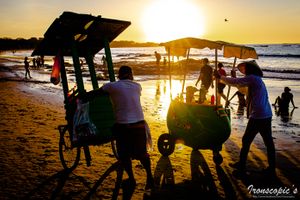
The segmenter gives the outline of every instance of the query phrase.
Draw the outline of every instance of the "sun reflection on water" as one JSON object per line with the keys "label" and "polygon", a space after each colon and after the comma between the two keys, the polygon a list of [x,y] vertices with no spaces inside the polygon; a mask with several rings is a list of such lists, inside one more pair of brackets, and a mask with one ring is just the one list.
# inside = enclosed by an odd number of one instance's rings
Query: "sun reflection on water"
{"label": "sun reflection on water", "polygon": [[[159,79],[157,80],[149,80],[144,82],[140,82],[142,85],[143,90],[142,91],[142,103],[146,110],[150,110],[151,116],[158,120],[166,120],[169,107],[170,103],[171,103],[171,99],[179,98],[182,93],[182,88],[183,80],[179,79],[172,79],[171,86],[170,85],[170,81],[167,79]],[[195,80],[186,80],[184,87],[191,86],[195,86]],[[208,93],[208,96],[212,95],[215,89],[211,88]],[[197,99],[199,94],[196,91],[195,95],[195,99]],[[185,93],[185,88],[183,92]],[[182,96],[185,98],[185,95]]]}

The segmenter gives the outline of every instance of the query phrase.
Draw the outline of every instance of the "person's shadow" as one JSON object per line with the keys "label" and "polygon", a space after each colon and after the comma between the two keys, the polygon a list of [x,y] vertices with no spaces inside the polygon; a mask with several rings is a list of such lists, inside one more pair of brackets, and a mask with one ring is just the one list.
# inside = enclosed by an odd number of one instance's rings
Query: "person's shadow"
{"label": "person's shadow", "polygon": [[217,199],[219,198],[217,189],[214,182],[211,172],[207,163],[204,157],[200,151],[198,150],[193,150],[191,154],[191,158],[190,162],[191,164],[191,168],[192,182],[195,188],[193,189],[199,193],[198,195],[206,197],[208,199]]}
{"label": "person's shadow", "polygon": [[[49,177],[34,189],[30,191],[25,195],[23,199],[71,199],[75,197],[77,198],[89,200],[90,199],[102,199],[104,195],[100,192],[105,181],[112,180],[116,182],[115,183],[112,193],[111,199],[118,199],[120,189],[123,189],[122,195],[122,199],[126,200],[131,198],[134,192],[135,188],[134,187],[130,187],[126,184],[126,181],[122,181],[123,175],[123,169],[121,166],[120,161],[117,161],[111,165],[92,186],[90,182],[83,177],[78,175],[74,174],[72,170],[64,169],[60,171]],[[87,194],[85,189],[80,188],[80,189],[77,188],[73,190],[69,188],[65,189],[67,191],[64,191],[64,187],[66,186],[70,187],[70,185],[77,184],[81,183],[85,188],[89,188]]]}
{"label": "person's shadow", "polygon": [[165,188],[173,186],[175,184],[174,177],[173,169],[169,157],[166,156],[162,156],[157,163],[154,174],[154,181],[156,186],[160,186],[161,188]]}
{"label": "person's shadow", "polygon": [[30,199],[35,198],[37,199],[42,198],[46,198],[47,194],[51,194],[50,199],[56,199],[59,195],[68,180],[72,174],[78,179],[87,187],[89,187],[87,182],[81,177],[76,175],[71,172],[73,171],[68,169],[64,169],[60,171],[49,177],[34,189],[30,191],[25,195],[24,199]]}
{"label": "person's shadow", "polygon": [[[181,199],[195,199],[195,197],[200,197],[204,199],[219,199],[219,197],[215,183],[209,167],[204,157],[199,150],[192,150],[190,160],[191,180],[185,180],[179,183],[175,183],[174,173],[173,172],[174,170],[171,163],[169,157],[162,156],[157,163],[154,174],[155,185],[156,185],[155,189],[151,191],[150,197],[143,199],[153,199],[157,200],[162,199],[174,199],[172,200]],[[225,181],[225,176],[220,176],[223,182],[230,183]],[[229,193],[234,193],[232,189]],[[226,190],[229,191],[230,189]]]}
{"label": "person's shadow", "polygon": [[[110,179],[108,177],[115,173],[116,173],[115,183],[111,199],[114,200],[118,199],[120,189],[122,189],[122,199],[125,200],[130,200],[135,190],[135,186],[132,186],[128,180],[123,180],[123,177],[124,169],[122,166],[120,161],[117,161],[111,165],[102,175],[95,183],[88,193],[83,199],[87,200],[94,199],[102,199],[103,197],[101,194],[101,187],[106,179]],[[99,192],[100,194],[98,194],[98,190]]]}
{"label": "person's shadow", "polygon": [[[94,185],[85,197],[84,199],[86,200],[93,199],[101,199],[101,196],[97,196],[97,191],[98,189],[107,177],[111,175],[112,173],[116,172],[117,175],[115,183],[115,186],[113,190],[112,199],[117,199],[118,197],[119,191],[121,187],[122,183],[123,171],[124,171],[122,167],[121,166],[120,161],[116,161],[118,162],[113,163],[103,174],[96,182]],[[134,188],[123,186],[123,199],[131,199],[132,194],[133,194],[135,188]]]}

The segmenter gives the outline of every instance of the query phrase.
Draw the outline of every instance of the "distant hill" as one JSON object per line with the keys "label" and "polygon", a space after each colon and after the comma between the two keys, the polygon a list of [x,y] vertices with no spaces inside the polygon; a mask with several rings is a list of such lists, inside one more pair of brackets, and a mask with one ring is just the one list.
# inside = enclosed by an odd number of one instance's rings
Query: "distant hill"
{"label": "distant hill", "polygon": [[[38,38],[32,37],[34,38],[27,39],[19,38],[15,39],[7,38],[0,38],[0,51],[7,50],[29,49],[33,49],[40,43],[43,38]],[[139,43],[132,41],[114,41],[109,45],[113,48],[126,47],[155,47],[160,45],[157,43],[149,42],[143,43]]]}

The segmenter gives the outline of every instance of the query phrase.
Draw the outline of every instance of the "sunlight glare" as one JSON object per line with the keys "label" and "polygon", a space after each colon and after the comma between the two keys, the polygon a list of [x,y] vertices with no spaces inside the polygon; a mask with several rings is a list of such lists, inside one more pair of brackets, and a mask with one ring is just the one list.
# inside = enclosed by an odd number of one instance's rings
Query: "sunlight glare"
{"label": "sunlight glare", "polygon": [[141,21],[146,37],[146,41],[157,42],[163,42],[183,37],[201,37],[204,33],[204,23],[203,16],[201,16],[201,12],[199,7],[186,1],[182,0],[156,0],[153,4],[149,5],[145,11]]}
{"label": "sunlight glare", "polygon": [[170,103],[171,103],[171,99],[170,92],[172,92],[172,99],[176,98],[180,93],[182,89],[182,81],[178,80],[172,80],[172,88],[170,91],[170,82],[169,80],[165,80],[163,81],[158,81],[156,84],[156,91],[160,90],[159,91],[159,95],[157,97],[159,98],[155,99],[160,102],[161,106],[161,107],[158,111],[158,112],[163,119],[166,119]]}

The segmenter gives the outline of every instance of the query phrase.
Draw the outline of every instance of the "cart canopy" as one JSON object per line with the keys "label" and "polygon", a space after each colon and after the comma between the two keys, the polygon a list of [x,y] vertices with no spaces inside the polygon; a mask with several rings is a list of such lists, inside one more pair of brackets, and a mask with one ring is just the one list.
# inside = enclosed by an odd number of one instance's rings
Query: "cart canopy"
{"label": "cart canopy", "polygon": [[72,56],[71,50],[75,43],[79,58],[80,57],[84,57],[88,55],[94,55],[102,49],[104,48],[104,42],[106,41],[111,42],[131,24],[129,21],[124,21],[112,19],[103,18],[100,16],[95,17],[91,15],[85,14],[80,14],[69,12],[64,12],[59,18],[55,19],[44,35],[44,38],[41,42],[35,49],[32,54],[32,56],[38,55],[53,56],[57,55],[58,51],[61,51],[61,54],[65,56]]}
{"label": "cart canopy", "polygon": [[249,58],[258,59],[258,56],[256,52],[255,48],[243,45],[239,45],[230,43],[222,42],[224,43],[223,52],[223,57],[228,58],[233,57],[241,59],[247,59]]}
{"label": "cart canopy", "polygon": [[205,40],[207,39],[201,39],[197,38],[187,37],[188,38],[183,38],[170,41],[169,42],[161,43],[160,46],[164,46],[167,52],[170,53],[171,56],[186,56],[187,50],[191,48],[203,49],[204,48],[215,49],[222,50],[223,44],[215,41]]}

